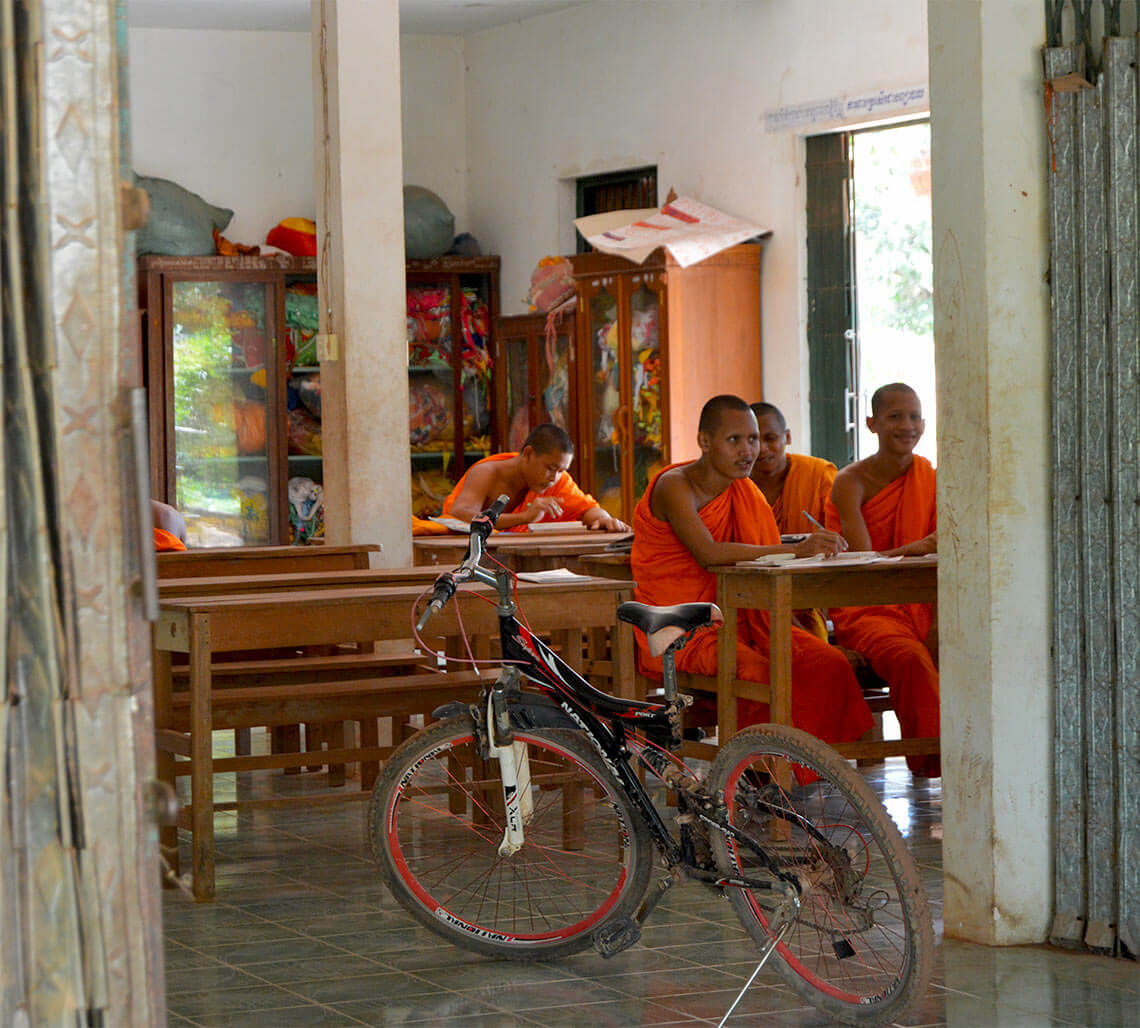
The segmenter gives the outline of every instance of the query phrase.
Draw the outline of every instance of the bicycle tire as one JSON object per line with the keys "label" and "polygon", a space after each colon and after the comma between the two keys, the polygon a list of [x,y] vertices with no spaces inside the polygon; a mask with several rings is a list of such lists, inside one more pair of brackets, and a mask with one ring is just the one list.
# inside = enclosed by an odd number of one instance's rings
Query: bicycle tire
{"label": "bicycle tire", "polygon": [[533,813],[526,825],[524,847],[508,858],[497,853],[503,834],[501,781],[494,777],[498,763],[480,761],[474,726],[468,718],[455,718],[429,726],[405,743],[389,759],[371,797],[369,821],[373,853],[395,898],[417,921],[454,944],[483,955],[525,961],[553,959],[590,947],[594,933],[615,919],[632,916],[648,889],[654,847],[648,831],[597,755],[577,733],[563,729],[514,730],[515,740],[528,745]]}
{"label": "bicycle tire", "polygon": [[[913,859],[894,823],[864,779],[827,744],[795,728],[764,724],[739,731],[719,752],[707,776],[710,792],[724,795],[729,822],[749,832],[775,857],[777,866],[810,882],[801,898],[802,906],[789,931],[773,953],[771,963],[799,997],[838,1020],[856,1025],[881,1025],[896,1020],[928,986],[933,966],[933,929],[928,903]],[[726,891],[745,929],[759,945],[767,943],[778,900],[761,890],[730,888]],[[721,833],[713,833],[713,850],[722,873],[764,878],[752,851]]]}

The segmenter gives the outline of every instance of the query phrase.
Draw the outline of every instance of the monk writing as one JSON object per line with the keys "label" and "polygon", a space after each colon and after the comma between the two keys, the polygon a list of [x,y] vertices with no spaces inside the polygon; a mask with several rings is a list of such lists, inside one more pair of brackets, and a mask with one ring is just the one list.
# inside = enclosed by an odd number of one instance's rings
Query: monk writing
{"label": "monk writing", "polygon": [[[776,553],[794,552],[798,556],[833,555],[846,547],[836,532],[816,532],[794,546],[780,543],[780,534],[767,502],[749,477],[759,446],[757,422],[744,399],[726,394],[710,399],[701,412],[698,435],[701,457],[695,461],[668,466],[651,481],[635,512],[631,563],[638,601],[653,605],[715,601],[716,579],[709,567]],[[792,628],[792,720],[795,725],[829,742],[855,741],[871,727],[872,717],[848,662],[838,650],[799,628]],[[757,682],[769,682],[767,613],[743,610],[738,620],[738,677]],[[717,636],[714,628],[700,630],[676,657],[680,671],[709,676],[717,674]],[[738,701],[738,723],[745,725],[768,720],[768,705],[742,699]],[[639,662],[645,672],[661,674],[661,660],[650,655],[644,638],[637,632]]]}
{"label": "monk writing", "polygon": [[[855,550],[874,550],[891,557],[937,553],[935,470],[929,461],[913,452],[925,428],[920,400],[915,391],[901,382],[880,387],[873,395],[867,424],[878,440],[878,452],[842,469],[835,478],[825,524],[842,532]],[[901,605],[835,609],[831,611],[837,643],[863,654],[877,674],[887,682],[903,738],[939,736],[939,679],[934,611],[930,604]],[[913,774],[932,778],[941,775],[938,755],[907,757]]]}
{"label": "monk writing", "polygon": [[[771,403],[757,402],[750,405],[758,423],[760,446],[759,453],[750,476],[767,500],[781,534],[811,534],[817,530],[810,517],[823,524],[825,509],[838,468],[829,461],[804,454],[788,453],[786,448],[792,441],[783,413]],[[799,625],[826,641],[828,634],[824,612],[816,610],[796,611],[796,620]]]}
{"label": "monk writing", "polygon": [[567,472],[573,457],[573,445],[568,433],[554,424],[542,424],[529,433],[520,452],[492,455],[476,463],[460,480],[443,505],[442,514],[469,522],[504,493],[512,499],[497,522],[500,529],[522,531],[535,522],[581,521],[587,529],[603,531],[629,531],[629,526],[604,510],[593,497],[579,488]]}

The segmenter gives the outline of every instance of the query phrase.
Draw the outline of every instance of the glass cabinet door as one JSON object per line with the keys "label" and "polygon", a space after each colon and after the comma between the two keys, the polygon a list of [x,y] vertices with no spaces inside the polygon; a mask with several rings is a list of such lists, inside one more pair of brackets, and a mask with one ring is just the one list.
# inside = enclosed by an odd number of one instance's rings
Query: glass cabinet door
{"label": "glass cabinet door", "polygon": [[187,519],[188,545],[200,547],[263,544],[270,542],[269,496],[272,482],[268,433],[270,382],[266,379],[273,361],[274,292],[270,283],[243,281],[175,281],[171,283],[174,503]]}
{"label": "glass cabinet door", "polygon": [[593,440],[592,478],[585,487],[608,512],[620,518],[622,511],[622,486],[623,428],[620,422],[623,411],[623,400],[621,392],[619,304],[615,280],[602,280],[598,289],[588,299],[590,399]]}
{"label": "glass cabinet door", "polygon": [[633,477],[633,502],[641,497],[653,475],[664,466],[662,399],[661,381],[662,377],[660,338],[661,294],[652,287],[658,283],[643,277],[630,296],[630,328]]}
{"label": "glass cabinet door", "polygon": [[539,402],[539,422],[546,422],[555,424],[573,435],[570,410],[571,378],[571,336],[565,331],[558,331],[549,341],[544,334],[538,339],[540,354],[538,362],[537,395]]}
{"label": "glass cabinet door", "polygon": [[503,377],[502,409],[500,415],[506,426],[504,450],[514,452],[520,451],[526,437],[532,429],[530,368],[528,336],[523,335],[499,339],[499,367],[495,373]]}

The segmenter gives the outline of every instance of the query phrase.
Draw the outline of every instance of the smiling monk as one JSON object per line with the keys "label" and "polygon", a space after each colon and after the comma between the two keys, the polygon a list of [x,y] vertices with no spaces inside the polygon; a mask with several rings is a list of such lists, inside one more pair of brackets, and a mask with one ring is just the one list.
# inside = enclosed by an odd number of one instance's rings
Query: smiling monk
{"label": "smiling monk", "polygon": [[[695,461],[668,466],[652,480],[635,510],[631,563],[638,601],[652,605],[716,601],[716,578],[707,568],[775,553],[795,552],[797,556],[837,553],[846,545],[834,531],[816,532],[795,546],[780,543],[780,534],[767,502],[749,477],[759,446],[757,422],[744,399],[726,394],[710,399],[701,412],[698,435],[701,456]],[[792,628],[792,720],[796,726],[831,743],[853,741],[870,729],[873,719],[847,660],[839,651],[802,629]],[[769,681],[767,612],[741,610],[738,622],[738,678],[764,683]],[[678,670],[704,676],[716,675],[717,653],[716,629],[701,629],[676,657]],[[741,726],[768,720],[768,705],[740,699],[737,716]],[[651,655],[643,635],[636,632],[639,664],[648,674],[661,676],[661,660]]]}
{"label": "smiling monk", "polygon": [[[845,536],[853,550],[875,550],[890,557],[937,553],[935,470],[929,461],[913,452],[925,429],[920,400],[913,388],[900,382],[880,387],[872,396],[868,427],[878,438],[878,452],[844,468],[836,477],[825,523]],[[899,719],[902,738],[939,736],[939,681],[935,613],[931,604],[903,605],[831,609],[837,644],[861,653],[890,688],[891,704]],[[934,755],[907,757],[912,773],[927,777],[940,776],[940,757]]]}

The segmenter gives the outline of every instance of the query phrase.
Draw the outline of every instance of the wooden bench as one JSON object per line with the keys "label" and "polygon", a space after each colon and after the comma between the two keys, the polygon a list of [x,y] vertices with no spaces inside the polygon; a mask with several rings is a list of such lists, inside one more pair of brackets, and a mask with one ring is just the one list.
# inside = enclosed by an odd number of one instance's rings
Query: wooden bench
{"label": "wooden bench", "polygon": [[[381,661],[366,670],[367,658],[335,652],[316,656],[288,682],[272,666],[238,669],[223,653],[351,644],[364,640],[399,640],[409,636],[412,604],[424,592],[422,583],[381,586],[268,591],[217,597],[160,597],[160,616],[153,629],[155,653],[155,708],[159,777],[172,784],[178,775],[190,775],[191,803],[180,813],[179,826],[191,831],[193,894],[200,901],[214,896],[213,777],[216,771],[298,766],[312,759],[303,754],[242,755],[214,760],[211,733],[218,727],[336,720],[375,725],[377,718],[412,709],[426,713],[447,699],[472,697],[478,684],[472,672],[441,674],[433,670],[390,676]],[[533,629],[574,639],[594,628],[617,628],[615,606],[630,596],[630,583],[588,578],[545,584],[519,583],[520,600]],[[498,636],[498,617],[489,589],[463,586],[452,603],[431,622],[429,646],[465,632],[474,639],[476,656],[490,655],[489,640]],[[609,649],[618,693],[632,695],[632,635],[622,625]],[[376,762],[388,751],[363,727],[359,744],[324,751],[323,760]],[[172,654],[188,654],[184,683],[176,688]],[[165,851],[177,855],[176,830],[163,830]],[[582,664],[583,653],[567,643],[567,662]]]}
{"label": "wooden bench", "polygon": [[322,571],[368,569],[370,565],[370,554],[381,552],[380,544],[361,544],[334,546],[264,546],[198,549],[157,553],[156,560],[158,578],[216,577],[225,575],[281,573],[301,570]]}

